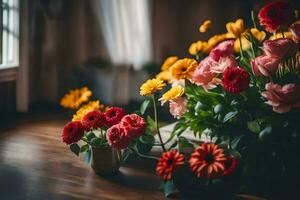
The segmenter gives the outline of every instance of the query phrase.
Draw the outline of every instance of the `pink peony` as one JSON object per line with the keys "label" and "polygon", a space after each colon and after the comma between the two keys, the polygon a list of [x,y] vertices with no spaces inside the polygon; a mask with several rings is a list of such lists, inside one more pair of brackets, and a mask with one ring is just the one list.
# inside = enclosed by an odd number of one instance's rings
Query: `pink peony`
{"label": "pink peony", "polygon": [[251,61],[252,70],[255,75],[260,76],[266,76],[268,77],[276,73],[277,72],[280,61],[280,60],[277,56],[273,56],[264,55],[257,57]]}
{"label": "pink peony", "polygon": [[180,97],[175,100],[170,101],[170,105],[169,103],[170,109],[170,113],[176,118],[180,118],[187,110],[187,101],[184,97]]}
{"label": "pink peony", "polygon": [[122,149],[127,148],[130,142],[130,137],[128,137],[128,135],[126,131],[123,127],[118,124],[116,125],[114,125],[107,130],[106,137],[108,142],[111,146],[112,147],[116,149]]}
{"label": "pink peony", "polygon": [[296,24],[296,23],[292,25],[291,25],[289,29],[292,34],[294,41],[299,42],[300,42],[300,24]]}
{"label": "pink peony", "polygon": [[216,46],[216,47],[212,49],[209,55],[209,57],[213,59],[215,61],[220,61],[218,60],[222,57],[226,57],[234,55],[233,54],[234,40],[229,40],[222,42]]}
{"label": "pink peony", "polygon": [[283,86],[277,84],[271,83],[267,83],[266,86],[266,91],[262,92],[262,96],[266,98],[269,101],[265,102],[273,107],[273,111],[279,113],[284,113],[289,112],[292,108],[299,107],[300,107],[300,86],[296,86],[295,84],[287,84]]}
{"label": "pink peony", "polygon": [[291,40],[289,39],[284,38],[280,38],[280,39],[271,40],[267,40],[263,43],[263,47],[262,48],[265,54],[269,56],[276,56],[280,58],[281,59],[285,59],[290,57],[294,55],[297,51],[297,44]]}
{"label": "pink peony", "polygon": [[195,70],[190,81],[193,83],[194,83],[199,86],[201,86],[206,90],[212,89],[216,87],[216,85],[220,82],[219,79],[216,78],[217,74],[211,71],[211,66],[216,62],[209,57],[208,57],[203,60],[200,63]]}
{"label": "pink peony", "polygon": [[235,56],[229,56],[225,57],[220,57],[220,59],[216,62],[212,62],[212,64],[210,68],[211,72],[218,73],[222,73],[224,72],[226,68],[231,67],[236,67],[237,65],[237,63],[234,57]]}

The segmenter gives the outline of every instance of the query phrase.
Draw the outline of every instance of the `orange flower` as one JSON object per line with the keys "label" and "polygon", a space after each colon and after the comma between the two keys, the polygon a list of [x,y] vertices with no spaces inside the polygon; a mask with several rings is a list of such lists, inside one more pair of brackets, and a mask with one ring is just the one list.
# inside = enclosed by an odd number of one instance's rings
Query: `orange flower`
{"label": "orange flower", "polygon": [[215,144],[209,143],[204,143],[197,148],[195,150],[191,155],[189,162],[191,168],[193,172],[197,174],[197,176],[202,178],[209,179],[217,178],[223,174],[225,168],[224,165],[225,160],[226,162],[226,157],[224,153],[222,148]]}
{"label": "orange flower", "polygon": [[169,69],[178,59],[178,57],[176,56],[171,56],[166,59],[165,60],[161,67],[162,72],[163,71],[165,71],[169,70]]}
{"label": "orange flower", "polygon": [[178,80],[183,79],[190,79],[197,65],[197,61],[193,59],[186,58],[178,60],[175,64],[172,65],[171,70],[170,68],[173,78],[174,78]]}
{"label": "orange flower", "polygon": [[174,170],[179,167],[183,166],[184,162],[184,156],[176,151],[177,150],[171,150],[173,151],[164,152],[161,157],[158,161],[156,169],[157,174],[165,181],[169,180],[172,178]]}

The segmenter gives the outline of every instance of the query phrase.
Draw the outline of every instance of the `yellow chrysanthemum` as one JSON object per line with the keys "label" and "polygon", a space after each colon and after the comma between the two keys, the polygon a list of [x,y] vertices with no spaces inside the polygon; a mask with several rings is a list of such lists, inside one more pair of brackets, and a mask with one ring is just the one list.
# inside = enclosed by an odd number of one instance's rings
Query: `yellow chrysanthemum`
{"label": "yellow chrysanthemum", "polygon": [[76,109],[83,103],[89,100],[90,96],[91,98],[92,92],[86,87],[82,87],[82,88],[70,90],[67,94],[66,93],[62,99],[61,98],[60,105],[65,108]]}
{"label": "yellow chrysanthemum", "polygon": [[199,32],[203,33],[211,29],[212,24],[211,20],[207,20],[205,21],[201,24],[199,28]]}
{"label": "yellow chrysanthemum", "polygon": [[99,100],[95,101],[91,101],[84,105],[79,109],[76,112],[73,116],[73,117],[72,121],[81,121],[84,116],[89,112],[95,110],[100,110],[105,109],[105,106],[101,104]]}
{"label": "yellow chrysanthemum", "polygon": [[165,60],[161,67],[161,70],[164,71],[169,70],[169,69],[178,59],[178,57],[176,56],[173,56],[169,57],[166,59]]}
{"label": "yellow chrysanthemum", "polygon": [[242,34],[244,31],[244,23],[243,19],[239,19],[234,22],[229,22],[226,24],[226,28],[228,32],[228,33],[232,35],[232,37],[237,38],[239,38]]}
{"label": "yellow chrysanthemum", "polygon": [[156,78],[160,80],[162,80],[166,82],[171,82],[172,78],[172,75],[170,71],[169,70],[167,71],[162,71],[156,75]]}
{"label": "yellow chrysanthemum", "polygon": [[177,99],[177,98],[181,97],[184,93],[184,88],[181,86],[175,86],[173,87],[165,93],[163,95],[159,100],[160,100],[162,104],[163,104],[168,101]]}
{"label": "yellow chrysanthemum", "polygon": [[202,51],[206,48],[204,47],[207,46],[207,42],[201,41],[199,39],[199,41],[192,43],[189,48],[189,53],[192,55],[196,55],[201,52],[204,52]]}
{"label": "yellow chrysanthemum", "polygon": [[279,38],[283,38],[283,34],[284,34],[284,38],[293,39],[292,34],[291,32],[285,32],[282,34],[283,33],[278,33],[274,35],[273,35],[268,39],[272,40],[279,39]]}
{"label": "yellow chrysanthemum", "polygon": [[171,69],[172,77],[178,80],[183,79],[190,79],[197,65],[197,61],[193,59],[186,58],[178,60],[175,64],[172,65]]}
{"label": "yellow chrysanthemum", "polygon": [[163,88],[166,84],[161,80],[156,78],[148,80],[140,87],[140,95],[145,96],[151,95],[152,94],[163,89]]}

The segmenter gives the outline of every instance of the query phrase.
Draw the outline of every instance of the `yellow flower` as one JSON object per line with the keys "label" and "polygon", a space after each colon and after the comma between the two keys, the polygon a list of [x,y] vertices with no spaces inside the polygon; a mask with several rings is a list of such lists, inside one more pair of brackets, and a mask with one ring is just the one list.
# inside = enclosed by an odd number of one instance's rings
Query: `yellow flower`
{"label": "yellow flower", "polygon": [[169,69],[178,59],[178,57],[176,56],[173,56],[169,57],[166,59],[165,60],[161,67],[161,70],[164,71],[169,70]]}
{"label": "yellow flower", "polygon": [[218,34],[213,36],[209,38],[207,44],[203,49],[204,52],[208,54],[211,50],[213,48],[218,44],[223,41],[227,39],[228,39],[227,34],[225,33],[221,34]]}
{"label": "yellow flower", "polygon": [[163,95],[159,100],[161,101],[162,105],[167,101],[174,100],[180,97],[184,94],[184,88],[181,86],[175,86],[173,87],[165,93]]}
{"label": "yellow flower", "polygon": [[166,85],[162,80],[155,78],[154,79],[150,79],[145,82],[140,88],[140,95],[145,96],[151,95],[152,94],[158,91],[164,89],[162,88]]}
{"label": "yellow flower", "polygon": [[162,80],[167,82],[171,82],[172,78],[172,75],[170,71],[169,70],[167,71],[162,71],[158,74],[156,76],[157,79]]}
{"label": "yellow flower", "polygon": [[235,53],[239,53],[240,51],[240,42],[239,40],[241,39],[242,46],[243,50],[244,51],[249,49],[251,44],[250,43],[245,37],[241,37],[240,39],[236,39],[234,43],[234,51]]}
{"label": "yellow flower", "polygon": [[250,31],[254,38],[259,41],[261,42],[265,39],[266,35],[267,34],[263,31],[259,31],[259,30],[255,28],[251,28]]}
{"label": "yellow flower", "polygon": [[232,35],[232,37],[237,38],[239,38],[242,34],[244,31],[244,23],[243,19],[239,19],[234,22],[229,22],[226,24],[226,28],[228,32],[228,33]]}
{"label": "yellow flower", "polygon": [[189,53],[192,55],[197,55],[199,52],[203,52],[203,50],[207,44],[208,43],[199,40],[199,41],[192,43],[189,48]]}
{"label": "yellow flower", "polygon": [[60,105],[65,108],[76,109],[83,103],[89,100],[90,96],[91,98],[92,92],[86,87],[82,87],[82,88],[70,90],[67,94],[66,93],[62,99],[61,98]]}
{"label": "yellow flower", "polygon": [[203,33],[211,29],[212,24],[211,20],[207,20],[205,21],[201,24],[199,28],[199,32]]}
{"label": "yellow flower", "polygon": [[[276,36],[272,35],[269,39],[271,40],[280,39],[278,38],[283,38],[283,37],[282,33],[278,33],[276,34],[274,35]],[[284,33],[284,38],[290,39],[294,38],[292,36],[292,33],[290,32],[284,32],[283,35]]]}
{"label": "yellow flower", "polygon": [[98,100],[96,101],[91,101],[84,105],[78,110],[76,112],[73,116],[72,122],[73,121],[81,121],[82,119],[87,113],[91,111],[100,109],[100,110],[104,109],[105,106],[101,104],[100,106],[100,101]]}
{"label": "yellow flower", "polygon": [[197,65],[197,61],[193,59],[186,58],[178,60],[175,64],[172,65],[171,69],[172,77],[178,80],[183,79],[190,79]]}

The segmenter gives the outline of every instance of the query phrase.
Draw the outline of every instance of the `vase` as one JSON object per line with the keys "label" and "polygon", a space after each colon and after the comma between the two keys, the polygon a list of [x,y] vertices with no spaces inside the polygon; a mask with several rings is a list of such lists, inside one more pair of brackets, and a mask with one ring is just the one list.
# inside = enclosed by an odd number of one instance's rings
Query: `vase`
{"label": "vase", "polygon": [[92,150],[92,159],[91,166],[95,173],[98,174],[104,174],[116,172],[118,171],[120,166],[120,162],[118,154],[118,150],[114,149],[110,147],[93,147]]}

